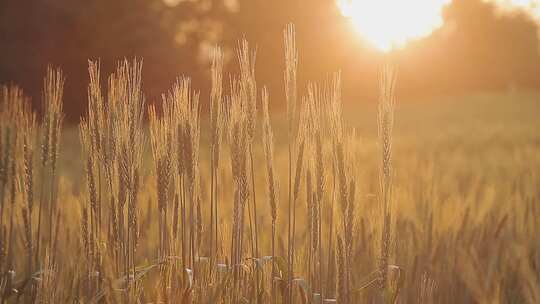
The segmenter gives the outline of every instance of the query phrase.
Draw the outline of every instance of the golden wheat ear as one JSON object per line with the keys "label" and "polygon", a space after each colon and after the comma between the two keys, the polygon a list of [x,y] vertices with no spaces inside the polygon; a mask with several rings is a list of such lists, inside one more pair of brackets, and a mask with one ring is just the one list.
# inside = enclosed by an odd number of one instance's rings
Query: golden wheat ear
{"label": "golden wheat ear", "polygon": [[381,249],[379,270],[380,274],[380,280],[381,298],[385,301],[389,294],[388,289],[388,269],[390,253],[392,212],[391,213],[393,178],[392,153],[392,134],[394,123],[395,91],[396,74],[393,66],[385,65],[381,73],[379,85],[380,89],[378,112],[378,127],[379,143],[381,151],[381,157],[379,174],[380,192],[380,201],[383,208],[383,226],[381,240]]}

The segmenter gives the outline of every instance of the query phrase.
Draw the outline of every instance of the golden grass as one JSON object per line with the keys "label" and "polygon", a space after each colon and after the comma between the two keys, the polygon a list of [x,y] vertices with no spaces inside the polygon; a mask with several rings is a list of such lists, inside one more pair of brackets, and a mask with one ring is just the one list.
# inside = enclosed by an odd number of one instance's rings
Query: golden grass
{"label": "golden grass", "polygon": [[[283,93],[259,89],[255,77],[255,54],[245,40],[238,45],[239,76],[232,76],[229,96],[223,95],[223,54],[218,47],[213,54],[210,113],[201,113],[199,95],[193,91],[189,78],[180,78],[163,97],[162,107],[146,107],[141,85],[141,62],[122,61],[108,80],[106,91],[101,89],[99,63],[89,62],[88,114],[77,128],[67,128],[61,137],[63,75],[59,70],[49,69],[44,82],[44,114],[38,119],[20,89],[13,86],[2,87],[0,105],[0,294],[1,302],[82,303],[461,303],[536,303],[540,300],[539,203],[540,135],[536,95],[485,95],[433,101],[404,101],[396,99],[394,72],[389,68],[382,69],[379,103],[342,104],[339,73],[323,84],[310,84],[304,93],[296,85],[298,55],[293,25],[287,25],[284,34],[285,68]],[[274,97],[286,95],[286,115],[271,117]],[[142,118],[148,112],[148,129]]]}

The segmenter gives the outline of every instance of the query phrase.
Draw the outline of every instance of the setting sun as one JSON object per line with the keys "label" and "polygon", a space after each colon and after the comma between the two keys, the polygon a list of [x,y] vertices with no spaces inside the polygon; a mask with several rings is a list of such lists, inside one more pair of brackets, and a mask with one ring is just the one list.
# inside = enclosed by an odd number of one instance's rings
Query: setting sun
{"label": "setting sun", "polygon": [[428,35],[442,25],[442,9],[450,1],[446,0],[432,0],[428,1],[422,0],[401,1],[387,0],[371,1],[349,0],[338,0],[338,7],[343,15],[349,18],[356,31],[370,44],[381,51],[390,51],[391,49],[403,47],[408,41]]}

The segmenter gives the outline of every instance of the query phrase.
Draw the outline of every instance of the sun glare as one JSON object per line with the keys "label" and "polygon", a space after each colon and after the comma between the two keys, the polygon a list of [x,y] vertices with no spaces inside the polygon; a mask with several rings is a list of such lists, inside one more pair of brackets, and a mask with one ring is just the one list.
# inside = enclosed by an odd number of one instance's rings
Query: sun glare
{"label": "sun glare", "polygon": [[[409,41],[427,36],[443,25],[442,12],[444,8],[451,0],[370,0],[337,0],[338,7],[342,14],[349,19],[352,25],[362,38],[366,40],[369,44],[383,52],[387,52],[404,47]],[[540,1],[534,0],[488,0],[496,3],[501,9],[506,10],[522,9],[531,14],[536,20],[540,22]]]}
{"label": "sun glare", "polygon": [[423,37],[429,34],[442,25],[443,22],[441,14],[444,6],[451,1],[447,0],[410,0],[406,1],[384,0],[365,1],[361,0],[338,0],[338,6],[342,14],[350,20],[356,31],[358,31],[363,38],[376,48],[385,52],[402,47],[410,40]]}

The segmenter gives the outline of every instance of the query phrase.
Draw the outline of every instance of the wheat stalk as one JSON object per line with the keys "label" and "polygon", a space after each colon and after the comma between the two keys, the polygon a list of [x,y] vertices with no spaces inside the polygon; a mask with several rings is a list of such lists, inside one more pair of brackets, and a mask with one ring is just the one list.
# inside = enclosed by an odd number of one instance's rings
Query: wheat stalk
{"label": "wheat stalk", "polygon": [[392,132],[394,121],[394,117],[395,97],[394,93],[395,87],[395,73],[391,66],[385,66],[380,77],[380,92],[378,114],[378,131],[381,150],[381,160],[379,173],[380,193],[380,199],[383,206],[383,225],[381,245],[380,266],[379,264],[381,297],[382,301],[386,301],[387,288],[388,284],[388,263],[390,251],[391,228],[390,227],[391,222],[392,182],[393,173],[392,162]]}
{"label": "wheat stalk", "polygon": [[213,51],[213,57],[211,70],[212,80],[212,85],[210,98],[211,144],[211,164],[210,215],[210,245],[211,259],[210,276],[212,276],[212,272],[217,259],[218,241],[219,230],[218,221],[218,177],[221,145],[225,121],[225,107],[222,98],[222,93],[223,51],[217,46]]}
{"label": "wheat stalk", "polygon": [[296,46],[295,28],[293,24],[288,24],[284,31],[285,65],[285,70],[284,74],[287,110],[288,132],[288,245],[287,272],[289,276],[287,285],[289,290],[286,303],[292,302],[292,282],[293,258],[292,253],[293,249],[292,244],[293,238],[292,231],[293,221],[292,176],[292,148],[292,138],[294,130],[294,122],[296,114],[297,92],[297,80],[298,52]]}
{"label": "wheat stalk", "polygon": [[25,230],[27,253],[28,257],[27,274],[30,275],[33,271],[32,267],[33,263],[33,248],[32,225],[32,219],[34,200],[34,179],[33,170],[34,144],[36,129],[36,115],[28,108],[22,113],[21,122],[21,127],[20,131],[22,136],[24,173],[23,181],[24,189],[23,193],[25,197],[26,206],[23,209],[23,218]]}
{"label": "wheat stalk", "polygon": [[231,251],[231,263],[234,273],[234,281],[233,300],[238,299],[239,285],[241,278],[240,266],[242,261],[243,243],[244,215],[244,210],[245,204],[249,197],[248,176],[248,162],[247,158],[248,152],[248,142],[249,138],[248,131],[248,114],[244,103],[240,95],[240,90],[238,82],[233,80],[231,91],[231,105],[229,115],[229,135],[231,162],[232,175],[234,186],[233,228],[231,240],[232,240]]}
{"label": "wheat stalk", "polygon": [[[29,182],[27,178],[26,172],[21,172],[19,161],[16,156],[22,154],[24,160],[24,136],[28,142],[30,134],[24,128],[28,126],[26,122],[31,123],[31,116],[28,99],[20,88],[12,85],[10,86],[2,86],[2,93],[0,103],[1,106],[0,113],[2,120],[0,125],[4,138],[2,142],[5,146],[3,147],[2,174],[2,211],[0,223],[5,230],[2,234],[3,249],[1,266],[4,270],[2,274],[3,287],[0,291],[0,298],[6,298],[12,295],[13,291],[12,289],[15,257],[15,246],[16,224],[14,220],[15,216],[17,194],[19,189],[17,186],[21,177],[23,181]],[[26,214],[26,222],[24,226],[26,238],[26,246],[28,249],[30,236],[29,218]],[[5,199],[9,200],[9,213],[5,211]],[[8,214],[9,223],[5,227],[4,222],[4,214]],[[28,208],[28,199],[31,195],[26,191],[26,204]],[[27,190],[29,185],[24,185]],[[23,213],[23,222],[25,217]]]}
{"label": "wheat stalk", "polygon": [[[57,193],[56,184],[56,171],[60,140],[61,129],[64,115],[62,111],[63,107],[62,105],[63,91],[65,79],[61,70],[53,68],[49,66],[44,81],[43,94],[42,92],[43,111],[42,124],[43,122],[41,149],[42,147],[41,164],[41,185],[37,232],[36,259],[36,263],[39,263],[40,255],[40,247],[43,242],[42,235],[42,217],[45,201],[45,197],[44,188],[45,184],[44,180],[47,173],[47,168],[50,168],[48,173],[50,182],[49,186],[48,217],[48,229],[49,240],[52,240]],[[52,258],[54,258],[55,252],[49,252]],[[50,248],[51,242],[48,243]]]}
{"label": "wheat stalk", "polygon": [[[263,128],[262,136],[264,149],[264,153],[266,161],[266,168],[268,187],[267,194],[271,212],[272,228],[271,250],[272,252],[272,261],[274,261],[276,257],[275,248],[276,220],[277,222],[277,203],[279,200],[279,186],[274,168],[274,144],[273,133],[270,121],[269,108],[268,110],[269,102],[269,97],[267,88],[265,86],[262,91],[262,101],[263,123],[262,130]],[[276,299],[274,283],[276,275],[276,270],[275,263],[272,262],[272,267],[271,280],[272,298]]]}

